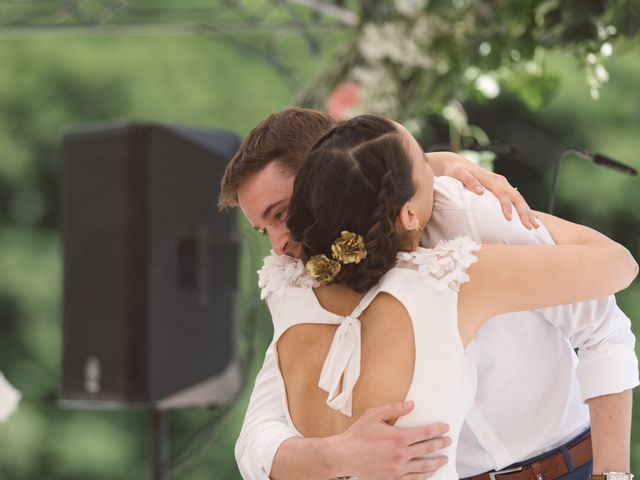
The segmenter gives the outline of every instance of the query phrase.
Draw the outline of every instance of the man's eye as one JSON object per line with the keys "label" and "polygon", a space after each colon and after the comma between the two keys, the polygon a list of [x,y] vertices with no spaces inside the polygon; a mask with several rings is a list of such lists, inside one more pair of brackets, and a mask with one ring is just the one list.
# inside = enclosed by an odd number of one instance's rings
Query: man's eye
{"label": "man's eye", "polygon": [[257,232],[262,236],[266,236],[267,234],[266,228],[259,228],[261,229],[257,229]]}
{"label": "man's eye", "polygon": [[274,215],[274,219],[278,221],[283,221],[286,215],[287,210],[288,209],[284,208],[280,210]]}

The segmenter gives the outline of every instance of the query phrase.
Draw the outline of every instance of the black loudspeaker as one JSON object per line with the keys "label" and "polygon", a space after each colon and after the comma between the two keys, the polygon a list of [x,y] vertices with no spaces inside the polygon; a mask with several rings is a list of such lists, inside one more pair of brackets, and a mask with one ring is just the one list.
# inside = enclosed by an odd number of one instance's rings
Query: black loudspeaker
{"label": "black loudspeaker", "polygon": [[62,152],[62,215],[64,258],[64,302],[61,400],[64,405],[92,407],[135,405],[159,408],[224,404],[236,394],[241,384],[241,370],[236,348],[237,319],[236,310],[238,247],[235,215],[218,213],[216,207],[219,185],[226,164],[238,147],[238,137],[232,133],[151,124],[117,123],[79,127],[64,133]]}

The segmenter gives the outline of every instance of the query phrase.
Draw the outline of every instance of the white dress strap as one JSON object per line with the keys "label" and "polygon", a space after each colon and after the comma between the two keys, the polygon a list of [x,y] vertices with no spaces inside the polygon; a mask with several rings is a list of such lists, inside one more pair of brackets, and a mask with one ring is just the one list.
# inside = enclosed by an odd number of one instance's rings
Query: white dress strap
{"label": "white dress strap", "polygon": [[359,317],[372,301],[378,292],[378,287],[373,287],[365,295],[350,315],[344,317],[335,333],[327,356],[324,363],[318,387],[328,392],[327,405],[332,408],[338,410],[350,418],[352,414],[352,405],[353,389],[360,375],[361,351],[361,323]]}

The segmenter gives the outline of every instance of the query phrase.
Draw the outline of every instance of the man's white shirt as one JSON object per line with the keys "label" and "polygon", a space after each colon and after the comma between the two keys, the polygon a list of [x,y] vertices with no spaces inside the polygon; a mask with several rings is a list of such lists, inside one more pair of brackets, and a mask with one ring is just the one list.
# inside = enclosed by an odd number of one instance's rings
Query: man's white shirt
{"label": "man's white shirt", "polygon": [[[638,385],[638,363],[634,350],[635,338],[630,329],[630,321],[611,297],[577,304],[502,315],[489,320],[479,331],[467,349],[468,355],[476,356],[478,383],[476,398],[460,435],[457,469],[461,478],[504,467],[560,446],[589,427],[588,408],[583,402],[592,397],[624,391]],[[432,247],[440,240],[465,235],[481,243],[532,244],[552,244],[553,240],[544,226],[530,230],[523,227],[514,211],[514,220],[510,222],[504,218],[497,198],[488,191],[479,196],[467,191],[460,182],[448,177],[436,177],[434,185],[434,209],[422,242],[423,246]],[[267,479],[276,451],[285,440],[298,435],[287,425],[273,352],[275,345],[269,345],[262,369],[258,374],[240,435],[236,443],[235,454],[241,474],[246,480]]]}

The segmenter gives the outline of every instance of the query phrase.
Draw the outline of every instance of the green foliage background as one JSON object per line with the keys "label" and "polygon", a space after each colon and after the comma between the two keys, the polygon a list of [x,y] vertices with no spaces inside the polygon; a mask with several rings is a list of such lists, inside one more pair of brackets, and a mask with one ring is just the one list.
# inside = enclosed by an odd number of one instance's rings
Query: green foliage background
{"label": "green foliage background", "polygon": [[[0,368],[24,396],[18,412],[6,423],[0,425],[0,479],[112,480],[148,478],[148,418],[140,411],[84,411],[60,409],[57,403],[61,353],[61,246],[58,228],[58,148],[61,130],[73,124],[122,118],[230,129],[244,135],[261,118],[294,102],[295,94],[270,68],[206,37],[195,36],[158,37],[1,39],[0,44]],[[507,173],[536,209],[546,210],[550,160],[568,146],[585,146],[608,154],[640,169],[637,152],[640,123],[640,62],[640,44],[628,44],[606,64],[612,81],[603,88],[601,101],[590,100],[580,67],[570,56],[551,57],[549,68],[559,76],[562,85],[552,100],[535,114],[505,92],[492,103],[469,105],[470,119],[497,139],[522,145],[522,163],[498,162],[498,169]],[[640,259],[640,181],[592,165],[576,158],[563,162],[559,186],[559,214],[601,229],[624,243]],[[233,444],[238,432],[253,378],[200,456],[173,477],[186,480],[239,478],[233,457]],[[245,228],[242,282],[246,320],[257,314],[255,341],[257,353],[251,369],[254,375],[270,334],[269,316],[256,300],[255,269],[268,247]],[[193,432],[216,415],[208,411],[179,411],[172,415],[172,443],[177,454]],[[284,43],[287,58],[304,79],[310,79],[327,66],[329,59],[309,56],[301,42],[293,38]],[[638,282],[618,296],[620,305],[632,319],[640,317],[640,288]],[[635,469],[640,468],[640,429],[634,429],[633,457]]]}

